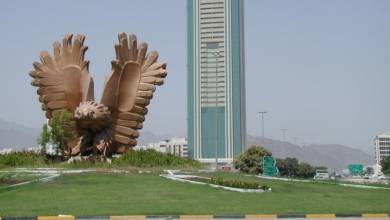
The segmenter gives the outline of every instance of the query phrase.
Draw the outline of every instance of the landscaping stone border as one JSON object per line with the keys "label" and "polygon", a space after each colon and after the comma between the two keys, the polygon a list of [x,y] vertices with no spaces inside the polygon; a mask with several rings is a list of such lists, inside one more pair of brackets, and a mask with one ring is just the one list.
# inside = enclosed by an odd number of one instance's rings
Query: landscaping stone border
{"label": "landscaping stone border", "polygon": [[245,175],[247,176],[251,176],[256,177],[262,179],[275,180],[295,182],[312,183],[317,183],[334,185],[338,185],[348,187],[358,188],[371,189],[379,189],[390,190],[390,187],[373,186],[367,185],[358,184],[337,182],[327,182],[323,181],[305,180],[297,179],[278,177],[272,177],[257,175]]}
{"label": "landscaping stone border", "polygon": [[207,183],[189,180],[184,178],[203,178],[200,176],[189,175],[185,175],[165,174],[160,174],[160,176],[171,180],[182,182],[186,182],[194,184],[205,185],[207,185],[216,188],[220,188],[231,191],[247,193],[262,193],[271,191],[272,190],[254,189],[243,189],[230,187],[212,184],[211,183]]}

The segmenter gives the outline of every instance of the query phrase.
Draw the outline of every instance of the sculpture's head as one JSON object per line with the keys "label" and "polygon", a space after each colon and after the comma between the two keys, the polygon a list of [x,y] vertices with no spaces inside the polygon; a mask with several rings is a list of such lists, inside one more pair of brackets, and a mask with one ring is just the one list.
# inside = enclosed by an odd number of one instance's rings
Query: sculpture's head
{"label": "sculpture's head", "polygon": [[107,107],[101,104],[99,104],[93,101],[89,101],[87,102],[81,102],[79,106],[75,109],[74,116],[75,119],[79,125],[83,128],[88,128],[94,130],[99,130],[103,128],[108,127],[111,121],[111,114]]}

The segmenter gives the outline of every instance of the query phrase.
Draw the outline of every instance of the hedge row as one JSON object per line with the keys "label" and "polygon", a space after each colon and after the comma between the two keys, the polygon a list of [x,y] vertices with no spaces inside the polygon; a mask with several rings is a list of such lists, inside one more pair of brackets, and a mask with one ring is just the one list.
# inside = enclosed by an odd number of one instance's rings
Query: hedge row
{"label": "hedge row", "polygon": [[195,167],[200,168],[201,166],[200,162],[194,160],[189,158],[184,158],[180,157],[170,154],[166,154],[148,149],[150,150],[139,150],[141,151],[130,150],[118,158],[113,161],[114,164],[123,165],[130,165],[140,167],[157,167],[161,166],[182,167]]}
{"label": "hedge row", "polygon": [[[101,162],[85,161],[77,162],[66,165],[73,168],[83,167],[82,168],[90,167],[121,166],[150,167],[190,167],[199,168],[202,166],[199,162],[189,158],[183,158],[170,154],[166,154],[158,152],[154,150],[143,150],[139,151],[131,150],[126,153],[122,155],[118,158],[114,158],[111,165],[106,163]],[[53,165],[60,164],[65,164],[67,161],[58,161],[58,158],[54,158],[37,153],[28,151],[23,151],[21,152],[14,152],[7,154],[0,155],[0,167],[32,167]]]}

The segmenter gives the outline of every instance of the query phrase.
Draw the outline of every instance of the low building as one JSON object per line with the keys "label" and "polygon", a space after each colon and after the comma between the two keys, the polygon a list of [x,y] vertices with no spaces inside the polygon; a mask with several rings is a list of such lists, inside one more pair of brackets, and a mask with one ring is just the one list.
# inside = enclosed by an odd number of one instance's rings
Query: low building
{"label": "low building", "polygon": [[376,163],[380,165],[380,161],[385,157],[390,157],[390,132],[387,132],[376,136],[375,136],[374,140],[375,148],[375,153]]}
{"label": "low building", "polygon": [[158,151],[156,152],[166,153],[166,147],[167,141],[159,141],[161,142],[154,143],[150,143],[144,146],[136,146],[135,145],[134,150],[148,150],[150,149]]}
{"label": "low building", "polygon": [[29,147],[31,148],[27,148],[26,150],[32,152],[39,153],[41,149],[40,147]]}
{"label": "low building", "polygon": [[0,150],[0,155],[3,154],[8,154],[13,152],[13,149],[11,148],[5,148]]}
{"label": "low building", "polygon": [[186,139],[184,138],[172,138],[166,140],[154,143],[150,143],[144,146],[138,146],[134,147],[134,150],[145,150],[152,149],[162,153],[167,153],[175,155],[181,157],[188,157],[188,144]]}
{"label": "low building", "polygon": [[44,153],[48,155],[61,155],[61,153],[57,144],[50,143],[46,143],[44,147],[41,144],[38,148],[40,149],[37,151],[42,151],[44,148]]}
{"label": "low building", "polygon": [[188,157],[188,143],[186,139],[184,138],[173,138],[169,140],[168,139],[166,146],[166,152],[180,157]]}

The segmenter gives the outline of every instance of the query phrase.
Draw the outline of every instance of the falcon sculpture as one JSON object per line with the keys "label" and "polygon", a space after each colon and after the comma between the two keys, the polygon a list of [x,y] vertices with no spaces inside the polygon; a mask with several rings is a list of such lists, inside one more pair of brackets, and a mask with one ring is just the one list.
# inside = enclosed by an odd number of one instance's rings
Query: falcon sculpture
{"label": "falcon sculpture", "polygon": [[137,44],[137,38],[134,34],[128,36],[124,33],[119,33],[118,42],[115,46],[116,59],[111,62],[112,70],[105,80],[103,92],[100,102],[96,101],[94,97],[94,81],[89,72],[89,61],[84,59],[87,48],[84,44],[85,36],[77,35],[72,42],[72,34],[67,34],[61,43],[55,41],[53,45],[54,53],[52,58],[46,50],[40,53],[41,62],[33,62],[33,69],[29,74],[32,78],[32,85],[38,87],[37,94],[48,119],[50,119],[56,111],[69,111],[72,115],[77,128],[77,138],[67,144],[70,156],[82,155],[80,156],[97,155],[107,157],[117,153],[123,153],[136,145],[139,134],[138,130],[142,128],[150,101],[157,86],[162,85],[167,74],[166,63],[157,62],[158,54],[155,50],[147,54],[148,45],[145,43]]}

